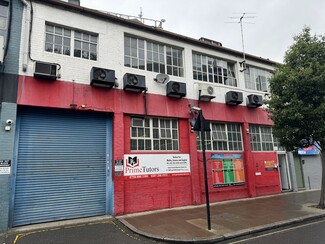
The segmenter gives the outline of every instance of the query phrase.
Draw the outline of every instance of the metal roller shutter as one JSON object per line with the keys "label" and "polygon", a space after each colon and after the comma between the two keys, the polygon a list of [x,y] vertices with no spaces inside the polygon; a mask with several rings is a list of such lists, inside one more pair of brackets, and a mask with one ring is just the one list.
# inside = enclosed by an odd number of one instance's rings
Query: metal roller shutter
{"label": "metal roller shutter", "polygon": [[13,221],[14,226],[58,220],[90,216],[102,215],[107,213],[106,178],[106,146],[108,121],[108,117],[92,113],[81,113],[76,111],[54,110],[43,110],[25,109],[19,113],[20,127],[16,176]]}

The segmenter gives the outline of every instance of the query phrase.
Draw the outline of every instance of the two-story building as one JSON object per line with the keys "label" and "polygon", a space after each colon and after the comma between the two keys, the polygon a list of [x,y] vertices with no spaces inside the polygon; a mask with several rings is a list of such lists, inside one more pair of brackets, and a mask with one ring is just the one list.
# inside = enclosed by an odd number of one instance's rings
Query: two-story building
{"label": "two-story building", "polygon": [[[268,80],[277,63],[247,53],[244,61],[242,52],[223,47],[221,43],[204,38],[198,40],[167,31],[158,26],[145,25],[141,21],[125,19],[103,12],[58,0],[33,0],[26,3],[22,25],[19,54],[19,75],[17,95],[17,116],[12,118],[15,129],[10,132],[14,144],[10,177],[12,188],[7,199],[11,206],[7,213],[9,227],[57,220],[109,214],[118,215],[143,211],[200,204],[205,202],[201,140],[200,133],[193,132],[191,123],[197,116],[192,107],[200,107],[211,131],[206,133],[205,141],[210,198],[212,202],[281,193],[281,183],[278,164],[277,144],[272,135],[272,123],[263,107],[263,101],[268,93]],[[285,154],[279,154],[284,166],[288,168]]]}

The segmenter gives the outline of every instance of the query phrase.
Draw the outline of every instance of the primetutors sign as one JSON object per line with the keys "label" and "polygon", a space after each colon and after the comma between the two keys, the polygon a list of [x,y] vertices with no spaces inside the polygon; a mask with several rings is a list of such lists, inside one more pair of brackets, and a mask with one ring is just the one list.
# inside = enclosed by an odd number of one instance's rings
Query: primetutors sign
{"label": "primetutors sign", "polygon": [[190,165],[189,154],[129,154],[124,156],[124,176],[131,179],[138,178],[160,177],[173,176],[179,176],[190,175]]}

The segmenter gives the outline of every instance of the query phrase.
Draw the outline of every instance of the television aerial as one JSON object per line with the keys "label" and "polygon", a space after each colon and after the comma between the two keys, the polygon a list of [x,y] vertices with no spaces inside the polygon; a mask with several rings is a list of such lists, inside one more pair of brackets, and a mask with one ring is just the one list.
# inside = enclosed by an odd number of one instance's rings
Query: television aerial
{"label": "television aerial", "polygon": [[246,70],[246,60],[245,53],[244,40],[243,27],[243,23],[248,24],[256,24],[252,22],[245,22],[242,20],[246,19],[251,18],[249,19],[256,18],[255,13],[250,13],[246,12],[240,13],[236,12],[232,14],[239,15],[237,16],[232,16],[228,18],[233,19],[239,19],[238,21],[230,22],[225,22],[228,23],[235,23],[240,24],[241,31],[241,35],[243,54],[243,61],[239,62],[241,66],[242,69],[240,71],[242,72]]}

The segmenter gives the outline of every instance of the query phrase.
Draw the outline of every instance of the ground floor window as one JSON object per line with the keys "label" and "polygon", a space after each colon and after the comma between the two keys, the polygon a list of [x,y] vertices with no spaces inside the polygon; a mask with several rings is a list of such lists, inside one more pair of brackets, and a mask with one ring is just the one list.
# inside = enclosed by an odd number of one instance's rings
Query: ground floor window
{"label": "ground floor window", "polygon": [[273,127],[269,126],[251,125],[249,126],[250,136],[250,140],[252,151],[272,151],[274,150],[273,143],[272,128]]}
{"label": "ground floor window", "polygon": [[131,129],[130,133],[131,143],[131,150],[145,150],[143,151],[152,150],[168,150],[175,151],[179,150],[178,127],[178,123],[177,119],[155,118],[143,118],[131,117]]}
{"label": "ground floor window", "polygon": [[[242,137],[241,132],[241,128],[240,124],[230,123],[221,123],[211,122],[210,127],[211,131],[205,133],[206,150],[223,151],[242,151],[243,149]],[[197,132],[197,150],[202,150],[201,145],[201,136],[200,132]]]}

